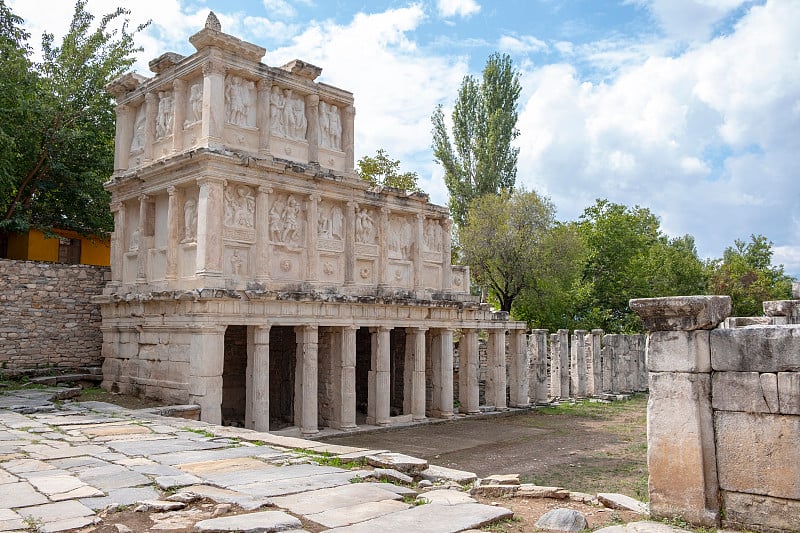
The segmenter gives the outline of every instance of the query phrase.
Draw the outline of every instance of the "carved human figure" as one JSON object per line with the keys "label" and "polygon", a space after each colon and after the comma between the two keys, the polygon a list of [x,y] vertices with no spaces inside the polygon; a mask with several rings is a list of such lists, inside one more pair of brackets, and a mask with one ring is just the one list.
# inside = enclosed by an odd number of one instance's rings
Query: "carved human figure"
{"label": "carved human figure", "polygon": [[146,106],[143,104],[138,107],[134,123],[134,129],[130,149],[131,153],[140,151],[144,149],[145,137],[146,111]]}
{"label": "carved human figure", "polygon": [[297,140],[305,140],[307,125],[307,120],[305,116],[305,102],[301,97],[293,96],[291,89],[287,89],[284,110],[284,121],[286,125],[286,133],[289,138]]}
{"label": "carved human figure", "polygon": [[156,125],[156,132],[158,139],[172,134],[173,126],[173,119],[174,115],[173,108],[173,96],[171,91],[163,91],[158,93],[159,97]]}
{"label": "carved human figure", "polygon": [[250,108],[250,92],[253,82],[244,80],[240,76],[228,75],[225,92],[226,120],[230,123],[243,127],[247,127]]}
{"label": "carved human figure", "polygon": [[359,209],[357,213],[355,224],[356,227],[355,232],[356,242],[364,244],[373,244],[375,237],[374,223],[367,209]]}
{"label": "carved human figure", "polygon": [[284,114],[286,102],[285,98],[281,90],[277,85],[273,85],[271,90],[270,101],[270,125],[271,133],[276,136],[285,137],[287,136],[285,114]]}
{"label": "carved human figure", "polygon": [[410,255],[411,231],[411,224],[403,218],[399,217],[394,217],[391,223],[391,228],[388,237],[388,245],[390,257],[401,259],[407,259]]}
{"label": "carved human figure", "polygon": [[202,118],[203,92],[203,85],[200,83],[195,83],[190,87],[189,106],[186,120],[184,126],[187,126],[199,122]]}
{"label": "carved human figure", "polygon": [[140,233],[138,228],[132,232],[129,247],[129,251],[134,252],[139,250],[140,237]]}
{"label": "carved human figure", "polygon": [[281,210],[276,202],[270,210],[269,217],[270,231],[271,239],[276,242],[282,242],[283,226],[281,214]]}
{"label": "carved human figure", "polygon": [[255,201],[255,197],[251,189],[246,186],[241,185],[237,187],[226,187],[224,194],[224,223],[228,226],[235,226],[251,228],[254,227]]}
{"label": "carved human figure", "polygon": [[424,241],[425,248],[430,251],[438,252],[442,251],[442,242],[441,229],[437,221],[433,220],[428,220],[425,222]]}
{"label": "carved human figure", "polygon": [[238,254],[238,250],[234,250],[230,258],[231,267],[233,275],[237,275],[241,274],[243,262],[242,258]]}
{"label": "carved human figure", "polygon": [[330,233],[332,238],[341,240],[343,238],[344,218],[343,212],[339,206],[334,206],[331,211],[331,224]]}
{"label": "carved human figure", "polygon": [[341,150],[341,142],[342,128],[340,116],[338,109],[336,105],[331,105],[328,112],[329,118],[329,125],[330,147],[335,150]]}
{"label": "carved human figure", "polygon": [[197,213],[196,203],[192,198],[185,200],[184,209],[184,237],[181,242],[184,243],[195,241],[196,237]]}
{"label": "carved human figure", "polygon": [[319,106],[319,121],[320,143],[321,146],[327,148],[331,148],[330,125],[330,118],[328,110],[328,104],[324,101],[320,101]]}
{"label": "carved human figure", "polygon": [[281,238],[281,242],[288,243],[292,243],[297,240],[299,227],[298,222],[298,216],[300,212],[300,207],[294,196],[290,195],[288,198],[281,217],[282,218],[283,228]]}

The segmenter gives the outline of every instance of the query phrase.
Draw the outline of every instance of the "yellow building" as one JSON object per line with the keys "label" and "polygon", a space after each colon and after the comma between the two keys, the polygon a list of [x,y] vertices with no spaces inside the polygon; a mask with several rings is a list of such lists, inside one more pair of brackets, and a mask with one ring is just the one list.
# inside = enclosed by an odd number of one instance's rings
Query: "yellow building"
{"label": "yellow building", "polygon": [[8,235],[6,258],[10,259],[55,262],[71,264],[83,264],[103,266],[110,266],[110,240],[96,237],[86,237],[74,232],[65,230],[52,230],[56,237],[48,237],[40,231],[31,229],[27,234],[12,234]]}

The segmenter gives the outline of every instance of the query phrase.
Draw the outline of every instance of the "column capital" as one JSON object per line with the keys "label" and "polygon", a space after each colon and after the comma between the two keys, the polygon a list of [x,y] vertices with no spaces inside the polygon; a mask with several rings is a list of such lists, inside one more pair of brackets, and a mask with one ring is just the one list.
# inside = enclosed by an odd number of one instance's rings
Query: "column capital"
{"label": "column capital", "polygon": [[448,218],[442,218],[441,223],[442,227],[446,230],[450,230],[452,226],[453,222],[452,219]]}
{"label": "column capital", "polygon": [[313,192],[308,195],[309,202],[310,201],[317,202],[321,201],[321,195],[317,192]]}
{"label": "column capital", "polygon": [[186,86],[186,81],[180,78],[175,78],[173,81],[173,89],[179,91],[183,90]]}
{"label": "column capital", "polygon": [[419,212],[414,216],[419,220],[425,221],[423,220],[426,218],[424,213],[420,212]]}
{"label": "column capital", "polygon": [[300,333],[307,332],[318,331],[319,326],[315,324],[309,324],[307,325],[303,325],[295,326],[294,330],[295,330],[296,333]]}
{"label": "column capital", "polygon": [[148,104],[155,104],[157,100],[157,96],[154,92],[150,92],[145,94],[145,102]]}
{"label": "column capital", "polygon": [[258,193],[265,194],[270,194],[273,192],[273,188],[267,185],[259,185],[257,189]]}
{"label": "column capital", "polygon": [[167,192],[169,196],[174,196],[177,191],[177,188],[173,185],[167,187]]}
{"label": "column capital", "polygon": [[110,210],[113,212],[124,212],[125,208],[124,203],[120,201],[115,201],[110,203]]}
{"label": "column capital", "polygon": [[311,106],[315,106],[319,104],[319,99],[320,101],[319,95],[315,94],[310,94],[305,97],[306,104]]}
{"label": "column capital", "polygon": [[143,193],[138,196],[139,201],[143,203],[148,201],[149,197],[149,195]]}
{"label": "column capital", "polygon": [[390,332],[394,328],[387,326],[376,326],[368,328],[371,333],[373,333]]}
{"label": "column capital", "polygon": [[404,330],[408,333],[423,333],[427,332],[430,328],[426,327],[408,327]]}
{"label": "column capital", "polygon": [[203,64],[202,70],[204,75],[213,75],[211,74],[226,75],[226,70],[225,65],[221,62],[217,60],[210,60]]}
{"label": "column capital", "polygon": [[261,78],[261,80],[260,78],[256,84],[256,86],[258,91],[270,91],[273,84],[271,79]]}
{"label": "column capital", "polygon": [[207,186],[215,184],[224,186],[226,184],[227,180],[223,178],[219,177],[211,176],[203,176],[196,179],[197,186]]}

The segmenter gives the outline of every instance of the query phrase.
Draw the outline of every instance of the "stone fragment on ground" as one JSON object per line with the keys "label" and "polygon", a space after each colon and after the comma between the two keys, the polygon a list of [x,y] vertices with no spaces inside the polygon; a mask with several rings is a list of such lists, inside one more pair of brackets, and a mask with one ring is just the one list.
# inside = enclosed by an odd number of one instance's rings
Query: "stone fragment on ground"
{"label": "stone fragment on ground", "polygon": [[300,520],[282,511],[265,511],[253,513],[201,520],[194,525],[193,531],[201,533],[223,533],[233,531],[244,533],[258,533],[277,532],[303,529]]}
{"label": "stone fragment on ground", "polygon": [[687,530],[671,526],[663,523],[651,521],[641,521],[639,522],[632,522],[625,525],[616,525],[598,529],[593,533],[689,533]]}
{"label": "stone fragment on ground", "polygon": [[386,480],[390,482],[395,482],[411,484],[415,480],[411,477],[395,469],[377,468],[372,471],[365,471],[358,474],[363,479],[373,479],[381,481]]}
{"label": "stone fragment on ground", "polygon": [[474,487],[470,491],[470,495],[477,495],[487,497],[497,497],[515,495],[520,489],[520,485],[479,485]]}
{"label": "stone fragment on ground", "polygon": [[562,508],[558,508],[547,512],[536,522],[535,527],[542,529],[553,531],[558,531],[577,532],[587,528],[588,524],[585,516],[578,511],[572,509]]}
{"label": "stone fragment on ground", "polygon": [[429,465],[428,469],[424,470],[420,473],[420,477],[424,480],[435,482],[447,480],[455,481],[460,484],[467,484],[477,481],[477,476],[475,473],[448,468],[435,465]]}
{"label": "stone fragment on ground", "polygon": [[481,479],[480,482],[481,485],[520,485],[519,474],[494,474]]}
{"label": "stone fragment on ground", "polygon": [[514,494],[519,497],[536,498],[566,499],[570,497],[570,492],[564,488],[558,487],[540,486],[532,484],[521,484],[518,491]]}
{"label": "stone fragment on ground", "polygon": [[397,470],[406,474],[413,475],[418,474],[429,467],[428,462],[424,460],[403,454],[391,452],[385,452],[367,456],[364,459],[372,466],[380,468],[389,468]]}
{"label": "stone fragment on ground", "polygon": [[429,503],[444,505],[458,505],[466,503],[476,503],[476,500],[471,497],[468,493],[454,490],[430,490],[418,496],[417,500],[427,501]]}
{"label": "stone fragment on ground", "polygon": [[597,499],[606,507],[615,509],[632,511],[643,515],[649,515],[649,509],[647,505],[631,497],[616,493],[597,493]]}
{"label": "stone fragment on ground", "polygon": [[184,508],[187,504],[180,502],[169,501],[163,500],[146,500],[138,502],[134,510],[136,512],[163,512],[179,510]]}

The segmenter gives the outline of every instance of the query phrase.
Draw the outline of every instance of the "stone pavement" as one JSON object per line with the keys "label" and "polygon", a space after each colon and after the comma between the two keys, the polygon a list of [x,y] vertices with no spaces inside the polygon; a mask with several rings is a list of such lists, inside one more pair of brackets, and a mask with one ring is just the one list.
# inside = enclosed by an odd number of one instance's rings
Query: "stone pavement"
{"label": "stone pavement", "polygon": [[[92,524],[114,524],[114,511],[124,508],[149,512],[153,531],[308,531],[356,532],[381,531],[455,532],[476,528],[513,515],[505,508],[479,504],[465,493],[435,496],[434,492],[419,500],[416,488],[389,483],[369,483],[375,471],[341,468],[339,463],[373,455],[370,451],[182,419],[158,416],[99,402],[69,403],[53,407],[33,390],[0,399],[0,531],[93,531]],[[380,472],[399,480],[405,477],[390,472],[392,466],[414,465],[405,473],[418,476],[421,466],[398,454],[382,453],[369,460],[388,469]],[[192,503],[214,501],[213,509],[193,507]]]}

